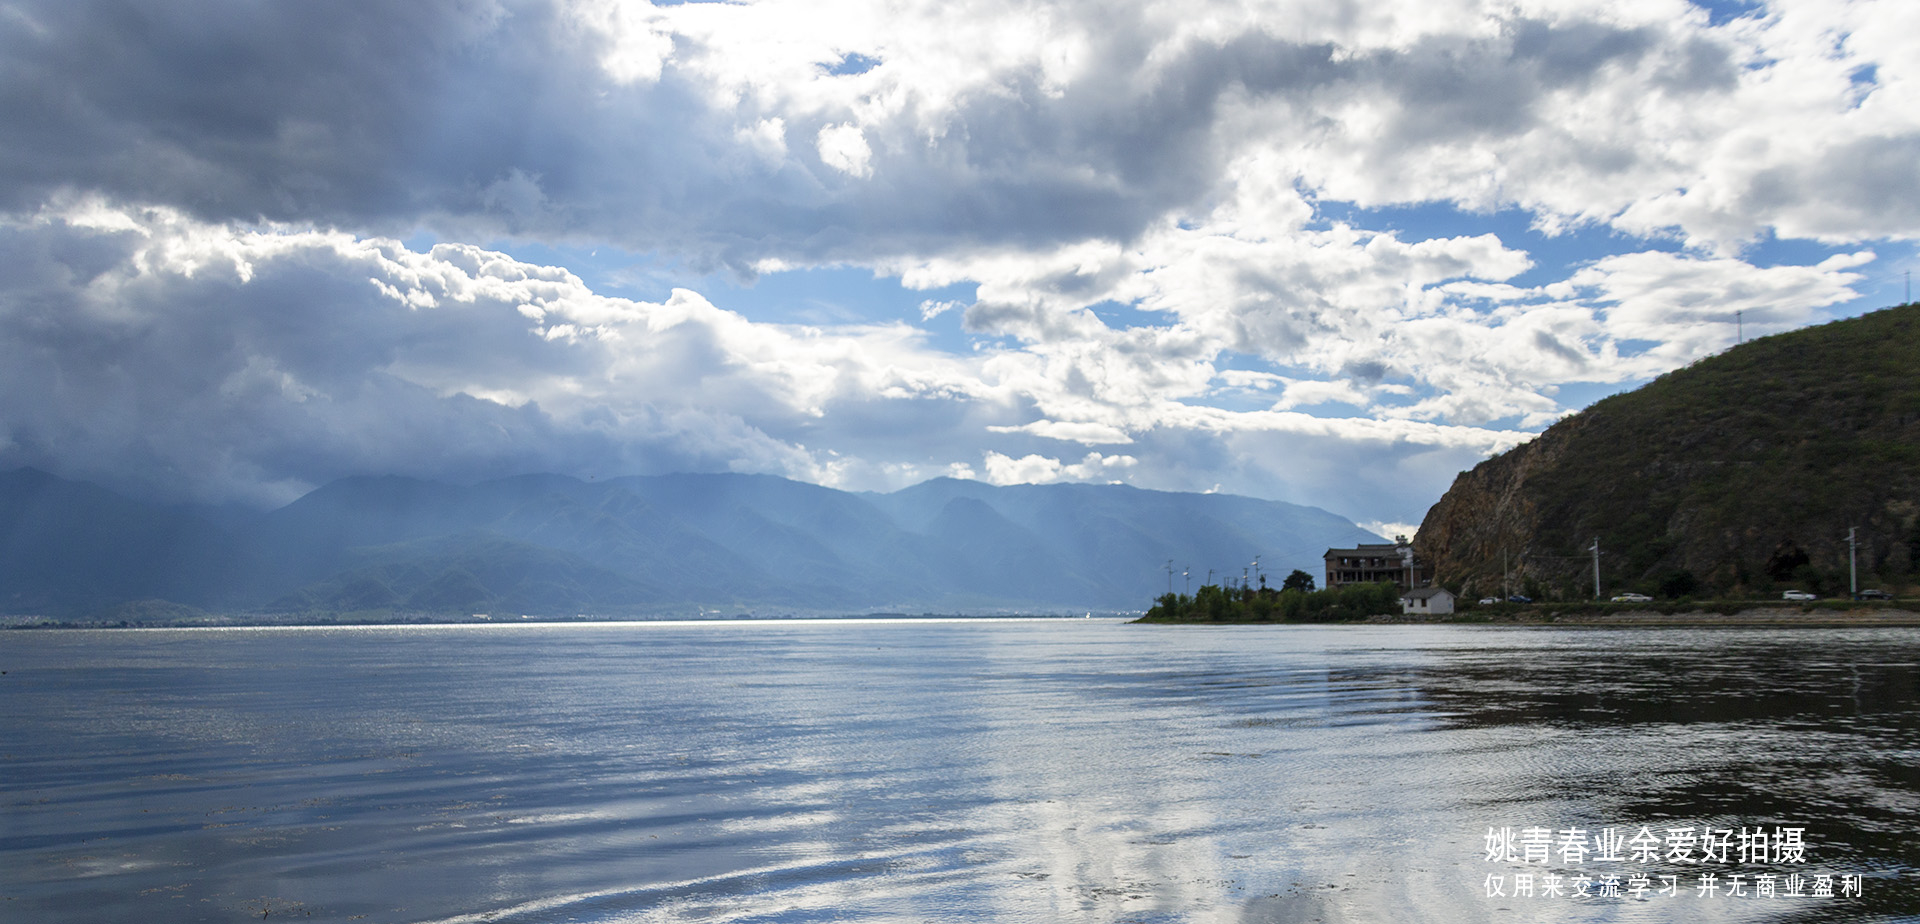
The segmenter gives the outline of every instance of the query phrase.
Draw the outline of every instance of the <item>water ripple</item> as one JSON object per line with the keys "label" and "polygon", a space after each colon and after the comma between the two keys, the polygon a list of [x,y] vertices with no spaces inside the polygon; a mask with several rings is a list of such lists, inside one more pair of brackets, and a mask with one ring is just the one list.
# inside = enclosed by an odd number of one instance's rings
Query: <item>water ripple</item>
{"label": "water ripple", "polygon": [[[200,921],[287,914],[373,922],[756,921],[1670,921],[1706,921],[1914,919],[1920,902],[1908,859],[1920,855],[1920,645],[1900,630],[1545,630],[1450,627],[1181,629],[1084,622],[831,622],[305,631],[9,633],[0,678],[0,917],[39,921]],[[1488,827],[1655,828],[1803,825],[1818,868],[1869,876],[1867,895],[1827,903],[1549,900],[1486,896],[1485,877],[1519,871],[1483,859]]]}

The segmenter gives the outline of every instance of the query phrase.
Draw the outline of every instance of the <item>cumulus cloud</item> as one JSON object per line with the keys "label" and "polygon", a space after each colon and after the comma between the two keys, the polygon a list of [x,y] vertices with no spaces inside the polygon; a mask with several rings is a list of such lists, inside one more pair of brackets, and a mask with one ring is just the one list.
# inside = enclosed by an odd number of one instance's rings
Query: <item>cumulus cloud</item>
{"label": "cumulus cloud", "polygon": [[864,178],[872,175],[872,151],[860,129],[855,125],[843,123],[822,128],[818,134],[817,147],[821,160],[829,166],[855,177]]}
{"label": "cumulus cloud", "polygon": [[1273,410],[1289,410],[1297,407],[1336,403],[1364,407],[1372,403],[1366,394],[1353,383],[1348,381],[1337,382],[1310,380],[1288,382],[1281,397],[1273,405]]}
{"label": "cumulus cloud", "polygon": [[445,230],[593,237],[746,266],[761,258],[868,260],[947,249],[958,241],[1005,245],[1129,239],[1168,218],[1273,182],[1364,205],[1439,201],[1534,210],[1543,226],[1604,222],[1635,233],[1677,233],[1723,250],[1766,230],[1838,241],[1915,235],[1914,10],[1898,0],[1777,5],[1718,27],[1684,1],[1523,3],[1275,3],[1203,17],[1171,4],[771,2],[667,5],[589,0],[264,5],[64,0],[11,7],[32,25],[0,37],[9,79],[0,91],[0,189],[11,208],[34,208],[53,191],[78,187],[221,219],[315,221],[394,230],[432,221]]}
{"label": "cumulus cloud", "polygon": [[163,209],[123,210],[89,202],[0,227],[12,273],[0,295],[0,351],[5,351],[11,459],[124,481],[126,471],[169,482],[158,487],[188,497],[270,499],[354,472],[398,472],[454,478],[541,469],[575,472],[744,468],[822,480],[832,460],[799,440],[803,422],[835,404],[969,394],[978,377],[918,347],[918,334],[900,325],[820,330],[753,324],[683,289],[659,304],[598,296],[565,269],[523,263],[470,245],[442,244],[423,254],[389,241],[335,233],[237,229],[205,225]]}
{"label": "cumulus cloud", "polygon": [[1053,439],[1093,445],[1123,444],[1132,442],[1132,438],[1121,428],[1096,422],[1073,422],[1042,419],[1020,426],[989,426],[989,432],[1010,433],[1022,432]]}
{"label": "cumulus cloud", "polygon": [[[1295,413],[1236,411],[1184,402],[1216,377],[1204,357],[1157,389],[1139,384],[1172,332],[1127,332],[1067,349],[1052,343],[1010,345],[959,356],[931,348],[920,330],[899,322],[818,327],[755,322],[684,289],[657,303],[601,295],[564,268],[525,262],[469,244],[438,244],[426,251],[345,233],[207,224],[170,209],[79,199],[0,225],[0,253],[14,269],[0,287],[0,417],[8,428],[0,464],[33,464],[177,499],[279,501],[343,474],[393,472],[440,478],[477,478],[540,470],[581,474],[698,469],[764,471],[848,487],[890,488],[945,473],[996,481],[1129,480],[1172,489],[1195,476],[1196,458],[1234,459],[1233,441],[1263,432],[1292,445],[1231,463],[1245,481],[1296,494],[1369,490],[1370,479],[1303,468],[1295,454],[1327,455],[1335,443],[1410,453],[1513,445],[1523,434],[1410,422],[1323,419]],[[1059,442],[1129,446],[1129,452],[1058,457]]]}
{"label": "cumulus cloud", "polygon": [[1404,537],[1410,539],[1414,537],[1420,524],[1416,523],[1405,523],[1385,521],[1369,521],[1357,524],[1363,528],[1385,538],[1393,538]]}
{"label": "cumulus cloud", "polygon": [[[1453,471],[1567,413],[1561,386],[1644,379],[1729,345],[1736,311],[1752,334],[1809,323],[1850,298],[1871,260],[1920,236],[1920,8],[1903,0],[1772,0],[1721,23],[1683,0],[1280,0],[1219,4],[830,0],[658,5],[624,0],[433,0],[404,4],[33,0],[9,4],[0,49],[0,243],[11,263],[0,285],[0,459],[152,483],[172,496],[277,498],[341,473],[388,470],[459,478],[531,470],[750,469],[857,487],[888,487],[935,474],[1204,486],[1335,505],[1382,522],[1413,522]],[[730,270],[741,279],[824,266],[863,268],[929,294],[894,315],[816,326],[769,323],[714,302],[687,281]],[[1364,210],[1439,205],[1474,216],[1518,210],[1539,234],[1604,237],[1608,250],[1562,268],[1486,230],[1397,231]],[[508,258],[488,242],[619,247],[680,287],[638,300],[606,296],[565,268]],[[1829,248],[1798,266],[1757,258],[1756,246],[1788,239]],[[416,234],[446,242],[423,252],[396,242]]]}
{"label": "cumulus cloud", "polygon": [[1595,301],[1608,304],[1603,323],[1608,335],[1621,341],[1644,341],[1650,348],[1631,364],[1633,376],[1650,376],[1725,348],[1743,327],[1746,336],[1757,336],[1803,326],[1819,318],[1818,309],[1855,297],[1850,285],[1863,279],[1854,269],[1874,261],[1874,253],[1863,251],[1836,255],[1811,266],[1754,267],[1740,260],[1700,258],[1667,253],[1647,252],[1609,256],[1571,276],[1568,286],[1592,290]]}
{"label": "cumulus cloud", "polygon": [[985,480],[994,484],[1029,484],[1097,480],[1137,465],[1138,460],[1127,455],[1106,456],[1096,452],[1087,454],[1080,462],[1065,463],[1057,459],[1035,454],[1016,459],[989,450],[984,458]]}

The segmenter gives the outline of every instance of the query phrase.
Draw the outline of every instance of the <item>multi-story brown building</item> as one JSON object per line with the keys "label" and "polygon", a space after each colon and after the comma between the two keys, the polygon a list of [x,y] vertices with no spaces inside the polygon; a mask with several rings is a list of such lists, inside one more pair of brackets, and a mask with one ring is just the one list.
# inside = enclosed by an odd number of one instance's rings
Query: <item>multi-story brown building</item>
{"label": "multi-story brown building", "polygon": [[1430,577],[1423,565],[1414,559],[1412,547],[1405,537],[1396,537],[1396,543],[1361,544],[1353,548],[1330,548],[1325,552],[1326,580],[1323,586],[1330,589],[1349,584],[1390,581],[1406,591],[1429,583]]}

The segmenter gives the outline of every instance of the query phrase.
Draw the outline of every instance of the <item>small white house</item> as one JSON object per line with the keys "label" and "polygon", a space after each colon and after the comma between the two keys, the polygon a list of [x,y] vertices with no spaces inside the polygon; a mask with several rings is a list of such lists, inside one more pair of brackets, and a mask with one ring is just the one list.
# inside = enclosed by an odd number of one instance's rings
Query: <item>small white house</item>
{"label": "small white house", "polygon": [[1399,597],[1405,615],[1440,615],[1454,613],[1455,596],[1444,588],[1435,586],[1427,586],[1407,591]]}

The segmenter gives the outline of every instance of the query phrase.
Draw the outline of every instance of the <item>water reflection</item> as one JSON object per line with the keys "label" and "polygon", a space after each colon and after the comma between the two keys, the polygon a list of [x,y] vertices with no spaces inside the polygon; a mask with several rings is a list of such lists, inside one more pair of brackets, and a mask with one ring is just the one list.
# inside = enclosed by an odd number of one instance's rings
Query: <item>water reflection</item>
{"label": "water reflection", "polygon": [[[1889,920],[1920,915],[1911,869],[1920,787],[1914,642],[1901,630],[1524,630],[1457,627],[1184,629],[1081,622],[458,628],[307,632],[9,633],[1,657],[0,917],[42,921],[192,921],[288,914],[363,921],[1632,921]],[[1544,899],[1486,895],[1485,876],[1532,869],[1484,861],[1486,828],[1728,826],[1804,824],[1814,866],[1873,877],[1850,899]],[[1697,873],[1679,864],[1654,863],[1648,873]]]}
{"label": "water reflection", "polygon": [[[1652,630],[1620,637],[1603,631],[1538,652],[1520,673],[1505,652],[1455,656],[1417,679],[1449,727],[1506,731],[1551,728],[1563,746],[1537,745],[1522,752],[1536,766],[1515,776],[1516,785],[1538,785],[1571,800],[1585,793],[1605,820],[1625,826],[1685,826],[1738,830],[1744,826],[1803,825],[1809,833],[1811,866],[1868,876],[1865,894],[1840,906],[1805,909],[1785,920],[1857,920],[1913,914],[1920,901],[1910,866],[1920,850],[1914,822],[1920,815],[1920,776],[1911,760],[1920,732],[1920,697],[1914,645],[1904,632],[1738,632]],[[1668,863],[1661,872],[1698,872]]]}

